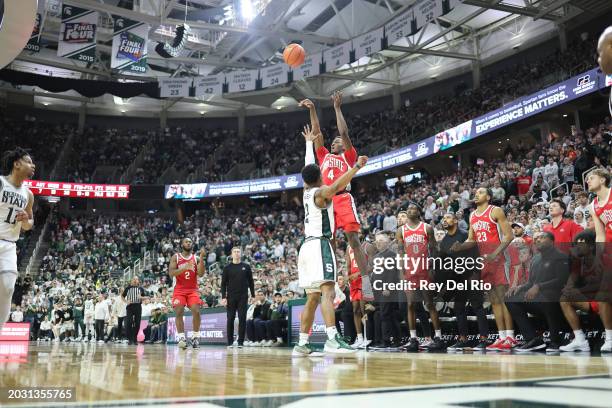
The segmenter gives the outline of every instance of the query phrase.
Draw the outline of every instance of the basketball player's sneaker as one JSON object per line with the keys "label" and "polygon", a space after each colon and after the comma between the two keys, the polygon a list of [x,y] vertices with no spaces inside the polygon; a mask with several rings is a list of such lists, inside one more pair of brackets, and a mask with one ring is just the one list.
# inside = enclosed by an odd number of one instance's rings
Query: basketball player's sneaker
{"label": "basketball player's sneaker", "polygon": [[364,301],[373,301],[374,299],[374,295],[371,283],[369,276],[363,274],[362,279],[362,296]]}
{"label": "basketball player's sneaker", "polygon": [[560,347],[557,343],[551,342],[550,341],[547,345],[546,349],[546,353],[559,353],[559,347]]}
{"label": "basketball player's sneaker", "polygon": [[404,348],[406,352],[418,352],[419,350],[419,344],[417,339],[415,338],[411,338],[409,342],[409,343],[402,347],[403,348]]}
{"label": "basketball player's sneaker", "polygon": [[470,342],[466,340],[458,340],[456,343],[448,347],[447,350],[450,352],[460,352],[466,349],[471,349],[470,344]]}
{"label": "basketball player's sneaker", "polygon": [[[354,343],[353,342],[350,346],[354,349],[358,349],[363,345],[364,341],[364,339],[362,338],[357,338]],[[347,342],[345,337],[345,340],[348,344],[348,340]]]}
{"label": "basketball player's sneaker", "polygon": [[488,346],[487,346],[486,350],[489,351],[498,351],[500,350],[500,346],[504,343],[505,339],[498,338],[496,341]]}
{"label": "basketball player's sneaker", "polygon": [[344,339],[337,333],[333,339],[328,339],[324,346],[324,350],[326,353],[339,354],[349,354],[354,353],[358,350],[353,349],[350,345],[346,343]]}
{"label": "basketball player's sneaker", "polygon": [[187,342],[188,341],[184,338],[180,338],[182,339],[179,339],[178,344],[177,342],[178,347],[182,349],[186,349],[188,345]]}
{"label": "basketball player's sneaker", "polygon": [[576,338],[574,338],[569,344],[559,347],[560,352],[574,352],[578,351],[583,352],[590,352],[590,346],[588,340],[584,339],[586,340],[581,341]]}
{"label": "basketball player's sneaker", "polygon": [[517,341],[513,338],[509,337],[505,337],[507,338],[499,345],[498,350],[503,351],[510,351],[518,345]]}
{"label": "basketball player's sneaker", "polygon": [[421,344],[420,342],[419,349],[421,350],[425,350],[429,348],[433,343],[433,339],[429,338],[426,338]]}
{"label": "basketball player's sneaker", "polygon": [[314,350],[310,344],[311,343],[306,343],[308,344],[302,345],[296,344],[293,349],[292,354],[293,357],[316,357],[323,356],[323,354]]}
{"label": "basketball player's sneaker", "polygon": [[199,348],[199,338],[194,338],[190,339],[190,345],[195,349]]}
{"label": "basketball player's sneaker", "polygon": [[439,338],[440,337],[435,337],[432,341],[427,347],[427,351],[434,352],[441,352],[446,350],[446,343]]}
{"label": "basketball player's sneaker", "polygon": [[523,345],[515,348],[514,351],[518,353],[537,351],[539,350],[546,349],[546,344],[541,337],[537,336],[532,339]]}
{"label": "basketball player's sneaker", "polygon": [[486,351],[488,346],[488,344],[485,339],[481,339],[476,345],[471,348],[473,352],[474,351]]}
{"label": "basketball player's sneaker", "polygon": [[600,349],[600,352],[603,353],[612,353],[612,340],[606,340],[605,342]]}

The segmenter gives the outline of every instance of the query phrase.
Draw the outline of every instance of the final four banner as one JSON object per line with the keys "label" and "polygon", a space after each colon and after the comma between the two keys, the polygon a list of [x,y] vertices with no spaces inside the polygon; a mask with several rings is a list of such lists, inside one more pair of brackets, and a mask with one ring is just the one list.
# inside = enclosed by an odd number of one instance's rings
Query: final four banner
{"label": "final four banner", "polygon": [[40,36],[42,32],[44,22],[43,20],[45,16],[45,10],[46,0],[39,0],[35,23],[32,32],[31,36],[28,42],[24,48],[25,51],[40,52]]}
{"label": "final four banner", "polygon": [[147,47],[149,26],[144,23],[132,20],[119,16],[113,16],[114,20],[114,31],[112,45],[111,68],[116,70],[143,73],[147,72],[147,58],[148,52]]}
{"label": "final four banner", "polygon": [[58,56],[83,61],[90,63],[95,61],[96,35],[96,31],[99,17],[98,12],[85,9],[69,5],[62,5],[62,17],[58,45]]}
{"label": "final four banner", "polygon": [[325,62],[326,68],[326,72],[331,72],[350,62],[350,53],[352,45],[350,40],[330,49],[324,51],[323,55],[323,59]]}

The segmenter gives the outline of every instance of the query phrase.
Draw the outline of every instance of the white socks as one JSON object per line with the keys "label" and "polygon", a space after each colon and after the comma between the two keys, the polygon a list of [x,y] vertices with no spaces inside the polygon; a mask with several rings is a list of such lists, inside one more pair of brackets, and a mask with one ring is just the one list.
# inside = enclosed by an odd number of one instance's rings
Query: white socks
{"label": "white socks", "polygon": [[514,330],[506,330],[505,333],[506,333],[506,337],[509,337],[513,339],[514,337]]}
{"label": "white socks", "polygon": [[605,331],[606,335],[605,338],[605,342],[607,342],[612,343],[612,329],[606,329]]}
{"label": "white socks", "polygon": [[413,338],[417,338],[417,330],[410,330],[410,337]]}
{"label": "white socks", "polygon": [[583,330],[579,329],[573,331],[575,338],[575,340],[579,342],[583,342],[586,340],[585,337]]}
{"label": "white socks", "polygon": [[499,330],[498,335],[499,335],[499,339],[504,340],[506,338],[505,331],[503,330]]}
{"label": "white socks", "polygon": [[298,345],[301,346],[308,344],[309,340],[309,334],[307,333],[301,333],[300,331],[299,336],[299,338]]}
{"label": "white socks", "polygon": [[361,333],[357,335],[357,341],[359,342],[363,342],[364,337],[363,334],[362,335]]}
{"label": "white socks", "polygon": [[335,326],[331,326],[326,328],[326,333],[328,337],[329,340],[333,340],[338,332],[337,333],[337,329]]}
{"label": "white socks", "polygon": [[183,333],[177,333],[177,341],[181,340],[182,339],[186,339],[185,334]]}
{"label": "white socks", "polygon": [[435,330],[435,337],[440,338],[441,338],[441,330]]}

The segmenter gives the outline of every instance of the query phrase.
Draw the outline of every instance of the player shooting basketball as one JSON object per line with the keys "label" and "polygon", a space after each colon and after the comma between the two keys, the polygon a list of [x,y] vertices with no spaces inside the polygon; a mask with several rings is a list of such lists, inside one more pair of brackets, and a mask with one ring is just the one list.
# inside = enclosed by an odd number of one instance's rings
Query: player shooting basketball
{"label": "player shooting basketball", "polygon": [[[332,97],[335,111],[339,136],[335,137],[331,145],[331,153],[324,145],[323,137],[314,103],[307,98],[299,104],[309,109],[312,131],[317,136],[313,142],[322,175],[323,183],[328,186],[332,185],[335,181],[356,165],[358,156],[349,136],[348,127],[341,110],[342,98],[342,93],[336,91]],[[346,188],[340,191],[333,197],[334,209],[334,216],[336,228],[342,229],[352,250],[362,278],[362,288],[363,300],[370,301],[374,299],[371,283],[368,274],[368,266],[365,254],[359,240],[358,233],[361,227],[354,199],[350,192],[350,183]],[[306,164],[314,163],[314,158],[312,154],[312,147],[307,142]]]}

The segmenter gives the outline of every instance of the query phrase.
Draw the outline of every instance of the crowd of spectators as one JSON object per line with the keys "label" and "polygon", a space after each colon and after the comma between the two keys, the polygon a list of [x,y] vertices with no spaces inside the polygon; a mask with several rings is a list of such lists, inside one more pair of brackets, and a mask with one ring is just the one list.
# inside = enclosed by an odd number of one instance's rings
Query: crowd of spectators
{"label": "crowd of spectators", "polygon": [[[149,299],[145,301],[145,316],[151,316],[154,329],[148,341],[163,341],[159,327],[166,320],[155,317],[171,309],[172,282],[167,274],[167,265],[183,236],[193,236],[195,247],[206,247],[208,272],[200,281],[200,291],[205,307],[219,306],[221,271],[235,245],[242,246],[244,257],[253,267],[257,297],[251,301],[249,332],[249,344],[273,345],[277,343],[278,326],[261,322],[284,318],[286,312],[282,306],[288,299],[304,295],[298,286],[296,262],[298,246],[302,236],[303,211],[297,203],[253,205],[236,209],[222,207],[216,202],[180,223],[169,217],[122,215],[76,215],[53,213],[50,227],[51,245],[43,260],[39,273],[34,281],[20,282],[15,301],[15,317],[34,322],[40,327],[51,325],[56,338],[84,338],[83,333],[69,331],[74,319],[58,319],[54,314],[58,308],[72,317],[77,302],[108,302],[109,313],[102,318],[107,322],[105,339],[121,338],[116,329],[119,317],[113,308],[121,289],[124,269],[147,253],[147,261],[141,274]],[[507,147],[498,159],[477,164],[463,163],[461,169],[436,178],[417,178],[408,183],[399,181],[392,187],[368,187],[355,193],[364,232],[383,230],[393,233],[397,227],[397,212],[413,201],[422,207],[425,221],[434,227],[438,240],[444,236],[440,221],[445,212],[457,213],[460,229],[466,229],[476,187],[485,185],[493,190],[493,203],[503,207],[510,222],[523,224],[526,236],[532,236],[550,223],[548,209],[551,198],[560,198],[567,206],[566,215],[587,228],[592,225],[582,181],[584,171],[595,165],[611,168],[612,122],[607,118],[603,123],[567,136],[552,134],[547,142],[530,146],[523,142]],[[343,237],[338,235],[337,258],[343,265],[345,243]]]}

